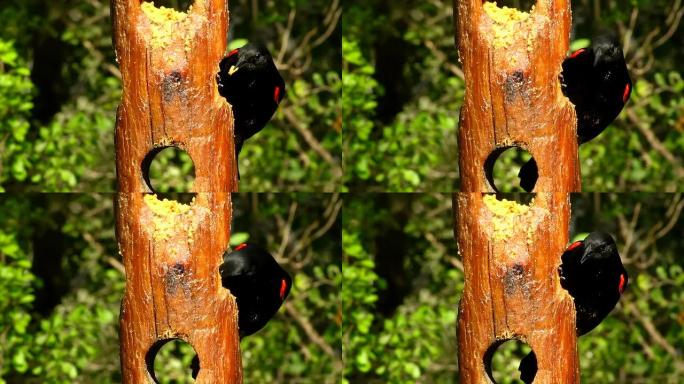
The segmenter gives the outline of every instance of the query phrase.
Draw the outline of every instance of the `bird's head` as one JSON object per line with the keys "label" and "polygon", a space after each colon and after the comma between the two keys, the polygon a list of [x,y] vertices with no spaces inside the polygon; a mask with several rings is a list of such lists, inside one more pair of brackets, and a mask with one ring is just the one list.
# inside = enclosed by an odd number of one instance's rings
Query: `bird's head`
{"label": "bird's head", "polygon": [[254,44],[250,43],[240,48],[233,50],[227,55],[230,65],[227,69],[228,76],[232,76],[240,71],[246,72],[260,69],[272,65],[272,58],[266,47],[260,44]]}

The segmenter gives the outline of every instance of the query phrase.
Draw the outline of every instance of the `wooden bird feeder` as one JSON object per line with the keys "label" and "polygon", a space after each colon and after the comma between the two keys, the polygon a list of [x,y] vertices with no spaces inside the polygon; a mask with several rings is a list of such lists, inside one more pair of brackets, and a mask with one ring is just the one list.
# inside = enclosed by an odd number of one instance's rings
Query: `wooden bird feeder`
{"label": "wooden bird feeder", "polygon": [[579,383],[579,376],[576,346],[574,305],[572,299],[560,286],[557,270],[560,257],[566,246],[570,211],[569,195],[561,193],[538,193],[529,206],[498,199],[492,194],[459,193],[454,198],[458,248],[463,260],[465,275],[464,292],[459,305],[458,330],[460,383],[493,383],[488,363],[496,347],[506,340],[517,339],[528,343],[536,354],[538,369],[534,382],[539,383]]}
{"label": "wooden bird feeder", "polygon": [[562,62],[568,49],[571,14],[569,0],[539,0],[529,13],[509,8],[498,8],[496,4],[479,0],[458,0],[457,33],[458,48],[466,83],[465,101],[461,110],[458,140],[459,148],[459,166],[462,192],[494,192],[492,170],[496,157],[505,149],[516,146],[529,151],[537,162],[539,176],[534,191],[553,192],[579,192],[581,188],[577,148],[576,117],[573,106],[562,93],[559,80]]}
{"label": "wooden bird feeder", "polygon": [[[126,288],[121,308],[120,331],[122,377],[124,383],[155,383],[153,361],[160,346],[171,339],[181,339],[192,345],[201,360],[197,383],[242,383],[242,376],[235,299],[221,286],[219,267],[223,252],[229,243],[232,210],[230,193],[238,189],[233,139],[232,113],[228,104],[218,95],[215,76],[225,51],[228,14],[225,0],[198,0],[184,13],[136,0],[112,0],[114,44],[122,75],[123,97],[117,113],[116,138],[116,164],[118,183],[117,206],[117,237],[126,272]],[[194,163],[196,176],[193,190],[195,197],[190,204],[158,199],[152,192],[147,173],[152,159],[157,152],[171,145],[187,151]]]}
{"label": "wooden bird feeder", "polygon": [[[529,344],[535,353],[538,367],[534,383],[579,383],[579,372],[576,346],[574,305],[572,299],[560,286],[557,268],[568,240],[570,211],[569,192],[580,191],[575,112],[572,105],[562,94],[558,78],[568,45],[571,14],[569,0],[538,0],[529,12],[522,12],[479,0],[457,0],[457,42],[466,82],[466,92],[459,128],[459,163],[462,192],[454,196],[456,238],[465,270],[465,287],[459,307],[458,334],[460,383],[494,383],[488,363],[496,347],[506,340],[517,339]],[[528,205],[497,199],[491,175],[493,162],[502,150],[516,145],[531,152],[539,167],[539,178],[535,187],[536,195]]]}

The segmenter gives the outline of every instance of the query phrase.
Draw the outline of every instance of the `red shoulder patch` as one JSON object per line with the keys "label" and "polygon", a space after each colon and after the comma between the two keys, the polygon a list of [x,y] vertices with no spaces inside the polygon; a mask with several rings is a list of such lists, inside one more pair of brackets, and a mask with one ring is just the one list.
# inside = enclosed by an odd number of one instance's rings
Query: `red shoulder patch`
{"label": "red shoulder patch", "polygon": [[583,243],[583,241],[577,241],[573,243],[566,249],[566,251],[570,251],[582,245]]}
{"label": "red shoulder patch", "polygon": [[233,55],[238,53],[239,52],[239,48],[237,49],[235,49],[231,51],[228,53],[227,57],[231,57]]}
{"label": "red shoulder patch", "polygon": [[239,251],[247,247],[248,245],[247,243],[243,243],[234,248],[233,252]]}
{"label": "red shoulder patch", "polygon": [[284,298],[287,288],[287,283],[285,279],[281,279],[281,283],[280,287],[279,296],[281,300],[281,301],[285,299]]}
{"label": "red shoulder patch", "polygon": [[279,86],[276,86],[274,90],[273,98],[276,104],[279,104],[280,100],[280,96],[281,90]]}
{"label": "red shoulder patch", "polygon": [[623,93],[623,103],[626,103],[630,96],[631,92],[631,87],[629,83],[627,85],[626,83]]}
{"label": "red shoulder patch", "polygon": [[568,57],[572,59],[573,59],[577,57],[585,52],[586,52],[586,48],[581,48],[574,52]]}
{"label": "red shoulder patch", "polygon": [[626,275],[622,274],[620,276],[619,284],[618,288],[621,295],[624,291],[625,287],[625,276]]}

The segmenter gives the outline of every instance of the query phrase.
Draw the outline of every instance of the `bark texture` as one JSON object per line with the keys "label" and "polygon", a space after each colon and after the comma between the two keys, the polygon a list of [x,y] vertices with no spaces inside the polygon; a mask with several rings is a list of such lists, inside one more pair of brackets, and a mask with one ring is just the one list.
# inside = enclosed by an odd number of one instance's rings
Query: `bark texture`
{"label": "bark texture", "polygon": [[569,42],[570,20],[570,4],[568,0],[539,0],[530,13],[514,13],[478,0],[456,0],[457,45],[466,83],[465,101],[461,110],[458,139],[459,147],[459,166],[462,192],[495,192],[485,168],[487,159],[498,154],[504,148],[518,146],[530,152],[537,162],[539,175],[534,192],[575,192],[581,190],[576,133],[576,118],[573,106],[562,93],[558,79]]}
{"label": "bark texture", "polygon": [[[459,307],[458,331],[460,383],[493,383],[488,360],[496,347],[505,340],[518,339],[528,343],[536,353],[538,368],[534,383],[579,383],[579,372],[575,330],[575,314],[572,298],[560,287],[557,269],[568,239],[570,211],[569,193],[581,190],[574,107],[562,94],[558,77],[568,47],[571,15],[569,0],[541,0],[527,13],[503,9],[481,0],[455,0],[458,50],[466,80],[466,97],[460,114],[459,137],[459,164],[462,192],[454,195],[455,229],[459,252],[463,259],[465,275],[465,288]],[[538,163],[539,175],[535,188],[536,197],[527,205],[496,199],[491,173],[493,161],[504,149],[512,146],[519,146],[529,151]]]}
{"label": "bark texture", "polygon": [[[233,297],[221,284],[218,270],[224,250],[229,242],[232,211],[230,193],[238,189],[233,139],[233,125],[231,107],[218,95],[215,77],[219,62],[225,52],[228,16],[226,0],[199,0],[185,13],[155,8],[138,0],[112,0],[112,11],[115,48],[122,75],[123,95],[117,114],[116,137],[116,163],[118,183],[117,206],[117,239],[126,270],[126,290],[122,302],[120,324],[121,364],[124,383],[152,383],[156,381],[152,366],[156,352],[169,339],[182,339],[193,346],[200,359],[199,383],[242,383],[242,373],[237,324],[237,308]],[[167,146],[175,146],[187,151],[194,163],[196,176],[193,191],[197,194],[190,204],[160,200],[151,193],[146,173],[153,154]]]}

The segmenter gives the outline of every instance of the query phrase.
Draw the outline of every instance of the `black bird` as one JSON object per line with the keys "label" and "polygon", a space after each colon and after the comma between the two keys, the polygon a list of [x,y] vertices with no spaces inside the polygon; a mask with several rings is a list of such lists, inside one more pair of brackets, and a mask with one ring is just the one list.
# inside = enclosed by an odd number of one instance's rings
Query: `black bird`
{"label": "black bird", "polygon": [[[576,328],[577,336],[581,336],[593,330],[612,310],[618,302],[628,283],[628,275],[622,263],[613,238],[605,232],[592,232],[583,240],[572,243],[564,252],[561,258],[561,265],[558,269],[561,285],[574,298],[576,313]],[[537,371],[537,364],[536,357],[532,351],[521,362],[519,368],[521,380],[527,384],[531,383]]]}
{"label": "black bird", "polygon": [[239,313],[238,317],[240,338],[251,335],[264,327],[269,320],[274,316],[289,293],[292,283],[291,277],[275,260],[272,255],[258,245],[250,243],[243,243],[235,248],[232,253],[224,253],[224,261],[220,268],[223,287],[227,288],[235,296]]}
{"label": "black bird", "polygon": [[285,83],[277,69],[269,52],[262,44],[248,44],[232,51],[220,61],[219,70],[216,76],[219,94],[225,98],[232,105],[234,120],[234,132],[236,159],[245,141],[260,131],[272,117],[285,95]]}
{"label": "black bird", "polygon": [[[263,328],[276,313],[289,294],[292,284],[291,276],[279,265],[270,253],[258,245],[250,243],[243,243],[236,247],[229,253],[224,253],[224,260],[219,269],[223,287],[229,289],[232,295],[235,296],[238,309],[238,326],[240,339],[253,334]],[[191,364],[193,378],[196,378],[199,368],[199,360],[196,355]]]}
{"label": "black bird", "polygon": [[[632,89],[632,84],[624,58],[623,52],[617,40],[613,37],[607,35],[596,38],[591,47],[579,49],[564,60],[560,77],[562,91],[570,100],[574,104],[577,117],[577,126],[578,144],[582,144],[591,140],[600,134],[619,114],[630,97]],[[531,192],[538,177],[537,164],[532,158],[519,170],[520,185],[526,192]]]}
{"label": "black bird", "polygon": [[628,282],[628,276],[619,256],[616,245],[612,237],[604,232],[592,232],[582,241],[577,241],[568,247],[562,256],[562,262],[559,271],[561,285],[574,298],[576,310],[576,323],[578,336],[584,335],[596,327],[610,312],[616,305]]}

